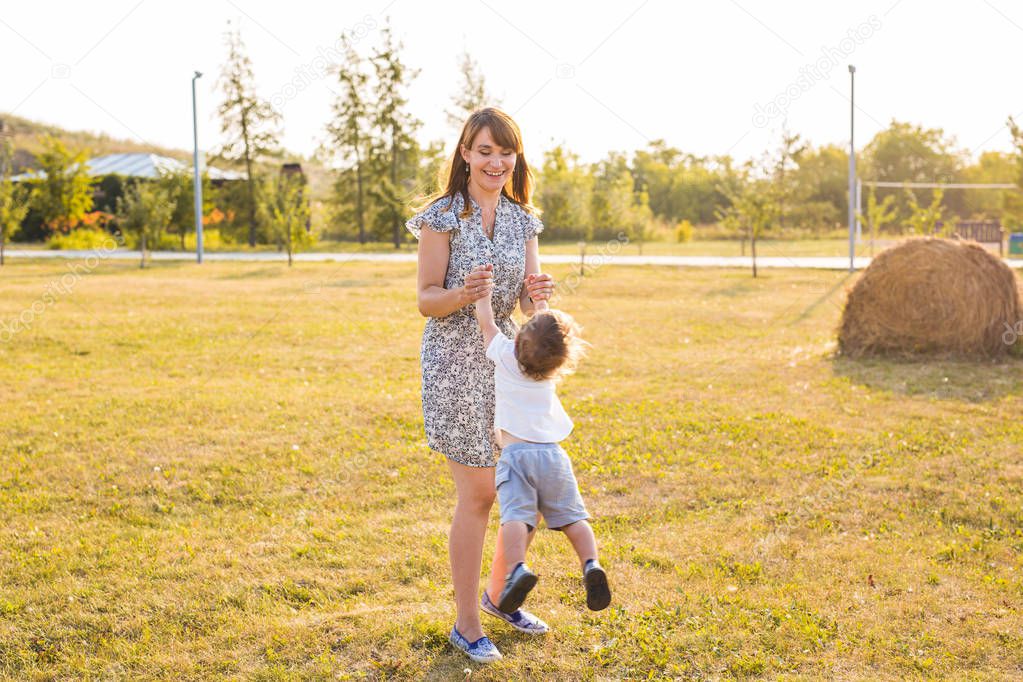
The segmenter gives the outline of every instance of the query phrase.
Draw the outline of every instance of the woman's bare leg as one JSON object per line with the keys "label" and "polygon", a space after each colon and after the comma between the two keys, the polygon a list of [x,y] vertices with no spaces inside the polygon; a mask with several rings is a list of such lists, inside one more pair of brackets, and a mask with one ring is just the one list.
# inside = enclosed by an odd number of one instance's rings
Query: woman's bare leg
{"label": "woman's bare leg", "polygon": [[449,459],[448,464],[455,482],[457,499],[449,537],[449,553],[456,606],[456,626],[459,632],[471,642],[483,636],[479,613],[478,594],[482,562],[482,551],[491,509],[495,498],[494,479],[494,467],[471,467],[454,462]]}

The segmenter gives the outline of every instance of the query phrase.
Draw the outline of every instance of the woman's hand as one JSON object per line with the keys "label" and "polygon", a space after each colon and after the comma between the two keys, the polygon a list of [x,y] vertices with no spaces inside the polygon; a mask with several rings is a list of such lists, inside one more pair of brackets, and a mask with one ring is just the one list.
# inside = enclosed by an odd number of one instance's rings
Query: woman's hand
{"label": "woman's hand", "polygon": [[555,281],[551,275],[544,273],[534,273],[528,275],[524,281],[528,296],[533,302],[542,301],[548,301],[553,295],[555,285]]}
{"label": "woman's hand", "polygon": [[493,265],[477,265],[465,278],[463,287],[461,289],[461,299],[464,305],[474,302],[489,295],[494,288]]}

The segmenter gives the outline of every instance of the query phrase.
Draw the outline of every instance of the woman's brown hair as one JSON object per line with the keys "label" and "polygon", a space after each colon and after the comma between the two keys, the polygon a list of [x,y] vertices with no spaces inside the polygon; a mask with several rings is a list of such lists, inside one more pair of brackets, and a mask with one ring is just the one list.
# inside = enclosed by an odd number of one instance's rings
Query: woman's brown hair
{"label": "woman's brown hair", "polygon": [[539,215],[540,211],[530,203],[535,182],[533,174],[525,159],[520,129],[508,114],[493,106],[474,111],[467,119],[448,165],[438,178],[440,189],[427,197],[414,208],[415,213],[421,211],[439,199],[447,197],[453,199],[457,193],[463,196],[463,211],[459,217],[466,218],[473,212],[468,192],[469,173],[461,153],[462,146],[469,150],[480,130],[487,128],[497,144],[516,153],[516,162],[510,179],[502,189],[502,194],[535,215]]}

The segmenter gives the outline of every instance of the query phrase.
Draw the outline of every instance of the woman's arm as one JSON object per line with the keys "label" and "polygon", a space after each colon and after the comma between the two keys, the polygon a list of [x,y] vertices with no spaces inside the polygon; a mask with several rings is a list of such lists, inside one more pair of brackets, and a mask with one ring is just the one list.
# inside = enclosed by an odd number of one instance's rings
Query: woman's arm
{"label": "woman's arm", "polygon": [[417,300],[419,312],[425,317],[445,317],[488,294],[493,287],[493,272],[474,272],[467,276],[463,286],[448,290],[444,286],[450,255],[450,232],[437,232],[424,226],[421,231],[418,248]]}

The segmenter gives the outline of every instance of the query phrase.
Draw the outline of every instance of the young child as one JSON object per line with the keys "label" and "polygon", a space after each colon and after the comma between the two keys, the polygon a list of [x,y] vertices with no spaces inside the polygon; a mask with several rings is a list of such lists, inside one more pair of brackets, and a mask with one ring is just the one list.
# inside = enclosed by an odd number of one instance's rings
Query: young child
{"label": "young child", "polygon": [[[579,327],[566,312],[549,309],[545,301],[537,301],[535,314],[522,326],[514,340],[504,335],[495,323],[490,294],[476,302],[475,308],[488,356],[495,364],[496,407],[494,428],[502,452],[494,474],[500,509],[504,555],[508,572],[497,608],[505,614],[514,614],[538,580],[525,563],[527,537],[535,528],[540,512],[550,529],[564,531],[581,561],[588,608],[596,611],[607,607],[612,599],[606,573],[598,562],[596,542],[569,458],[558,443],[569,435],[574,425],[556,396],[555,381],[573,370],[586,344],[579,335]],[[478,268],[493,269],[492,263]]]}

